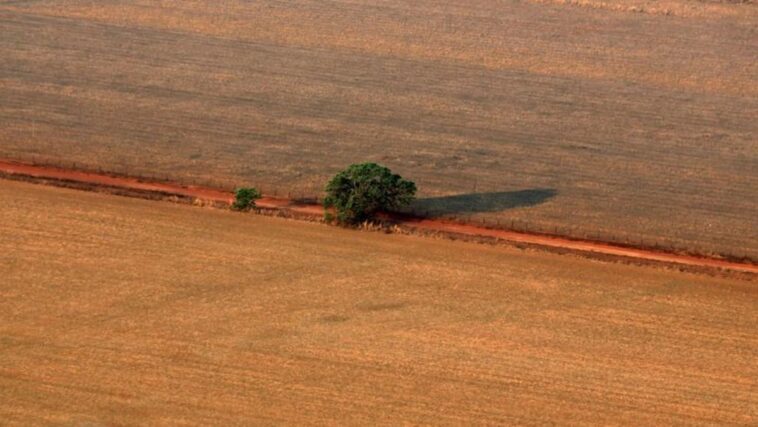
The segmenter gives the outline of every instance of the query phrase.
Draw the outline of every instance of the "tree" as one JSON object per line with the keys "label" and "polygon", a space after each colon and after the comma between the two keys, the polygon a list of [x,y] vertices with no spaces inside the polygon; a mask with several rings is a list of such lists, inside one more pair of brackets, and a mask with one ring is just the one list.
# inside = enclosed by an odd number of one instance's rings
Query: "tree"
{"label": "tree", "polygon": [[238,188],[235,193],[235,199],[232,205],[232,210],[243,211],[247,211],[255,207],[255,200],[260,198],[261,196],[260,192],[254,188],[244,188]]}
{"label": "tree", "polygon": [[340,172],[327,184],[324,205],[326,209],[335,208],[337,220],[341,223],[354,224],[373,218],[378,211],[394,210],[407,205],[414,199],[417,188],[413,182],[405,180],[400,176],[392,173],[389,169],[375,163],[363,163],[352,165]]}

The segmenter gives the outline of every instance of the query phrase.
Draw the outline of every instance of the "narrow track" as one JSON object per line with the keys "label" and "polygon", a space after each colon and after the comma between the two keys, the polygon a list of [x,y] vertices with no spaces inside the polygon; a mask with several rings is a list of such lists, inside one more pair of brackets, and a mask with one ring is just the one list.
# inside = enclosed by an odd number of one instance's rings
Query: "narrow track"
{"label": "narrow track", "polygon": [[[568,250],[572,251],[694,267],[728,270],[745,273],[758,274],[758,265],[741,263],[719,259],[693,256],[619,246],[610,244],[503,230],[499,230],[435,219],[417,218],[395,215],[387,215],[389,219],[401,225],[420,230],[476,237],[490,238],[554,249]],[[233,193],[200,186],[184,186],[172,183],[148,182],[140,179],[46,166],[32,165],[6,160],[0,160],[0,172],[7,174],[61,181],[86,184],[96,187],[106,187],[145,192],[151,192],[195,198],[200,200],[230,204],[233,200]],[[316,204],[301,204],[288,199],[264,197],[255,202],[260,208],[277,209],[302,215],[319,216],[323,215],[323,208]]]}

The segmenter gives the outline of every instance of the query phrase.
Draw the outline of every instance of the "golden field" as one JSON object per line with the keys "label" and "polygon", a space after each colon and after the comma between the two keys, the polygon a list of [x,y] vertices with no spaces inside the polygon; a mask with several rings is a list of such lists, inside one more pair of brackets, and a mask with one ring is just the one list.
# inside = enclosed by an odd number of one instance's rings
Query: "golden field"
{"label": "golden field", "polygon": [[580,425],[755,424],[758,419],[758,289],[753,282],[712,278],[663,270],[606,263],[504,247],[346,230],[323,225],[0,181],[0,419],[4,425],[236,424],[569,424]]}

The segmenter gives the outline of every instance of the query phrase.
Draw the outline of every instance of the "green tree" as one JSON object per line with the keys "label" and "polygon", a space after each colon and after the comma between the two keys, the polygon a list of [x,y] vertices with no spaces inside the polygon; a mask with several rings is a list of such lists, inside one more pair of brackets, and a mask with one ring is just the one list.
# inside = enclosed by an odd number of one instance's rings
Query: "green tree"
{"label": "green tree", "polygon": [[260,198],[261,196],[260,192],[254,188],[238,188],[235,193],[235,199],[232,205],[232,209],[239,211],[247,211],[255,207],[255,200]]}
{"label": "green tree", "polygon": [[336,212],[336,217],[339,222],[349,224],[355,224],[373,218],[378,211],[386,211],[396,209],[407,205],[414,199],[417,188],[413,182],[405,180],[400,176],[392,173],[389,169],[375,163],[363,163],[352,165],[340,172],[327,184],[324,205],[325,209],[334,208]]}

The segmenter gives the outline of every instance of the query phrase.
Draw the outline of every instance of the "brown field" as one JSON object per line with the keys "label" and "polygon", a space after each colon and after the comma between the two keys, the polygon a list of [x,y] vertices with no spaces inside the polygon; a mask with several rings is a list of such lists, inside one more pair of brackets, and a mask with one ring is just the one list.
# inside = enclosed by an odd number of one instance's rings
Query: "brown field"
{"label": "brown field", "polygon": [[137,174],[167,175],[185,181],[210,179],[259,185],[268,191],[316,194],[329,175],[352,161],[378,160],[418,182],[424,198],[417,207],[441,215],[469,216],[509,224],[512,219],[528,222],[532,227],[577,235],[638,239],[697,250],[758,258],[758,53],[758,5],[729,2],[549,0],[524,1],[480,0],[462,2],[375,0],[153,1],[38,0],[0,2],[0,156],[56,162],[63,160]]}
{"label": "brown field", "polygon": [[758,421],[758,289],[753,282],[740,282],[505,248],[396,235],[354,232],[321,225],[2,181],[0,187],[0,418],[2,424],[257,424],[495,424],[754,424]]}

